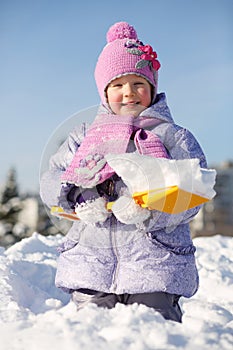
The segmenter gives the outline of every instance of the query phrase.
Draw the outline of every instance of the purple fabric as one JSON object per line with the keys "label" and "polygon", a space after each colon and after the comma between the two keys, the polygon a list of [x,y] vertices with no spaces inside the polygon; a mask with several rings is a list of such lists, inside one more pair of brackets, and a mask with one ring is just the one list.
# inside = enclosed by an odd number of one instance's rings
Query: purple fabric
{"label": "purple fabric", "polygon": [[111,177],[114,173],[113,169],[104,160],[104,155],[109,154],[122,154],[126,152],[130,139],[132,139],[139,153],[145,155],[149,155],[157,158],[160,157],[169,158],[165,148],[157,135],[142,128],[155,126],[157,122],[154,118],[140,117],[125,117],[114,115],[101,114],[96,117],[80,147],[78,149],[70,165],[61,178],[62,183],[69,183],[84,187],[93,187]]}
{"label": "purple fabric", "polygon": [[[181,214],[173,215],[152,211],[151,216],[145,226],[126,225],[119,222],[112,216],[103,223],[87,225],[81,222],[75,222],[64,240],[64,244],[60,249],[61,253],[58,260],[56,279],[56,285],[67,291],[82,288],[97,290],[109,293],[121,294],[148,293],[158,291],[190,297],[198,290],[198,275],[196,267],[194,254],[195,248],[190,237],[189,222],[198,211],[198,207]],[[144,117],[149,117],[154,120],[154,126],[143,127],[158,135],[168,151],[171,158],[176,159],[199,158],[201,167],[206,168],[206,160],[200,145],[189,131],[175,124],[170,114],[166,101],[165,94],[160,94],[155,104],[143,112]],[[61,188],[60,178],[67,165],[67,157],[71,161],[86,133],[77,127],[70,135],[68,139],[62,147],[50,160],[50,169],[41,177],[41,197],[48,206],[57,204]]]}

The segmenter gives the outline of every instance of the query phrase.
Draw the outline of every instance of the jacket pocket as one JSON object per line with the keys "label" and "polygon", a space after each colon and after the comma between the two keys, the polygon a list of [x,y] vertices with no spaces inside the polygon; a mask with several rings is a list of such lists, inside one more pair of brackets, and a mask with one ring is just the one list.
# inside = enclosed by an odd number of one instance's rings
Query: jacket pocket
{"label": "jacket pocket", "polygon": [[57,249],[58,253],[60,253],[60,254],[73,248],[80,242],[76,241],[75,241],[68,239],[60,245]]}
{"label": "jacket pocket", "polygon": [[162,248],[177,255],[191,255],[195,253],[196,249],[194,245],[192,244],[185,246],[173,246],[167,243],[163,242],[153,235],[153,237],[149,232],[148,236],[153,244]]}

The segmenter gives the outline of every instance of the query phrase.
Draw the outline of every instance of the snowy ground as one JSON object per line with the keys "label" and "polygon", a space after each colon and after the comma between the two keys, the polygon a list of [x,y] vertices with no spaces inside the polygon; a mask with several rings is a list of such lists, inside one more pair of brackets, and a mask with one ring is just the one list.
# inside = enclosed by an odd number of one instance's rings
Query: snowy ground
{"label": "snowy ground", "polygon": [[54,278],[56,266],[56,246],[61,240],[62,236],[55,236],[45,237],[35,233],[31,238],[25,239],[5,251],[0,247],[0,350],[60,350],[81,349],[122,350],[171,349],[203,350],[207,349],[216,350],[233,349],[233,238],[217,236],[210,238],[198,238],[194,241],[197,248],[197,259],[200,276],[200,288],[197,294],[191,299],[183,299],[181,303],[184,312],[183,325],[170,321],[166,321],[155,311],[142,305],[125,306],[118,304],[116,308],[111,310],[99,309],[94,305],[90,305],[77,313],[73,304],[69,302],[69,297],[54,287]]}

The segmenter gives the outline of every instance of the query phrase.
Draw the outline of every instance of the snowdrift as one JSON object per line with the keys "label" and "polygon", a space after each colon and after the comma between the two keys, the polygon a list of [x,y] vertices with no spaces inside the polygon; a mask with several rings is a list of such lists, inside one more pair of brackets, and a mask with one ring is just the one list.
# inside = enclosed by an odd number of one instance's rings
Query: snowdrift
{"label": "snowdrift", "polygon": [[116,308],[111,310],[99,309],[94,305],[89,305],[77,313],[74,304],[69,301],[69,296],[57,289],[54,285],[54,279],[56,268],[56,246],[62,241],[63,237],[59,235],[46,237],[36,233],[32,237],[25,239],[6,250],[0,247],[0,324],[1,350],[49,350],[82,349],[119,350],[123,349],[132,350],[163,349],[170,350],[175,349],[202,350],[209,349],[216,350],[233,349],[233,343],[233,238],[218,236],[207,238],[197,238],[193,241],[197,248],[197,262],[200,275],[200,288],[197,294],[191,299],[181,299],[181,305],[184,312],[183,324],[178,324],[171,321],[166,321],[155,311],[142,305],[135,305],[126,306],[118,304]]}

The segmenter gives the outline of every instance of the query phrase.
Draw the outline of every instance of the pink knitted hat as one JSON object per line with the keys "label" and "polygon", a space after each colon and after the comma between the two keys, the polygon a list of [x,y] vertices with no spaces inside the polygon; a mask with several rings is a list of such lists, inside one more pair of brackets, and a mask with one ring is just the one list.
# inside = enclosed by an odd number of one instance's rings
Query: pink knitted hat
{"label": "pink knitted hat", "polygon": [[97,86],[102,102],[106,104],[106,96],[105,92],[108,85],[114,79],[127,74],[136,74],[146,79],[153,87],[153,93],[152,102],[155,98],[157,93],[158,71],[160,64],[157,59],[157,55],[150,45],[143,45],[143,43],[139,41],[135,30],[132,26],[125,22],[117,22],[107,31],[107,45],[105,46],[98,59],[95,70],[95,78]]}

